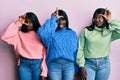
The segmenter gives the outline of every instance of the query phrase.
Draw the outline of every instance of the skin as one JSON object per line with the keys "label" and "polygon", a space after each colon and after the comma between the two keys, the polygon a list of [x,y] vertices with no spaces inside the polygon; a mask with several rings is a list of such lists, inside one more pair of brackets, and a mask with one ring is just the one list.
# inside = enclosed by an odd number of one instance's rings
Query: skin
{"label": "skin", "polygon": [[102,14],[96,14],[95,21],[94,22],[97,27],[102,28],[103,24],[104,24],[104,20]]}
{"label": "skin", "polygon": [[31,20],[27,18],[25,21],[25,25],[26,23],[28,25],[27,29],[29,30],[27,31],[32,31],[33,29],[33,25]]}
{"label": "skin", "polygon": [[105,9],[105,14],[101,16],[103,16],[107,21],[110,19],[111,19],[111,12],[109,10]]}
{"label": "skin", "polygon": [[19,17],[18,21],[22,24],[24,24],[28,26],[28,28],[27,26],[28,31],[32,31],[33,29],[33,25],[31,20],[27,18],[26,20],[25,18],[25,14],[20,16]]}
{"label": "skin", "polygon": [[[109,10],[105,9],[105,13],[103,14],[97,14],[94,20],[95,21],[95,25],[97,25],[97,27],[101,28],[104,22],[103,17],[108,21],[110,18],[111,20],[111,12]],[[87,75],[86,71],[84,67],[80,67],[79,70],[80,71],[76,74],[78,74],[77,78],[78,76],[77,80],[87,80]]]}
{"label": "skin", "polygon": [[[27,18],[26,20],[25,18],[25,14],[20,16],[19,17],[18,21],[22,24],[24,24],[28,26],[28,28],[27,26],[28,31],[32,31],[33,29],[33,25],[31,20]],[[40,76],[40,80],[47,80],[46,77],[42,76]]]}
{"label": "skin", "polygon": [[62,29],[63,28],[65,27],[66,21],[61,19],[60,18],[58,24],[59,26],[58,27]]}
{"label": "skin", "polygon": [[67,22],[63,19],[61,19],[65,17],[57,15],[60,14],[58,12],[58,8],[56,8],[56,11],[52,14],[55,16],[59,18],[58,23],[58,27],[61,29],[65,27],[66,23]]}
{"label": "skin", "polygon": [[94,20],[96,26],[100,28],[102,28],[103,24],[104,24],[104,20],[103,17],[108,21],[111,17],[111,12],[109,10],[105,9],[105,11],[104,15],[102,14],[96,14],[96,16]]}

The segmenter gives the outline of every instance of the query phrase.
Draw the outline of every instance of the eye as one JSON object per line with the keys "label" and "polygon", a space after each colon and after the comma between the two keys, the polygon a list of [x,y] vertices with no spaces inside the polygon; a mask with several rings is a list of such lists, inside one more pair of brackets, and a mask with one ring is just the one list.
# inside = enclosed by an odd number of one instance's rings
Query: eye
{"label": "eye", "polygon": [[93,19],[97,20],[98,18],[99,20],[103,19],[103,16],[101,14],[100,16],[97,16]]}
{"label": "eye", "polygon": [[63,17],[59,18],[59,20],[66,20],[64,19],[66,18]]}
{"label": "eye", "polygon": [[27,19],[26,18],[25,23],[30,23],[31,25],[32,21],[29,19]]}
{"label": "eye", "polygon": [[102,14],[100,17],[99,15],[99,19],[103,19],[103,18]]}
{"label": "eye", "polygon": [[28,23],[32,23],[31,19],[30,21],[29,19]]}

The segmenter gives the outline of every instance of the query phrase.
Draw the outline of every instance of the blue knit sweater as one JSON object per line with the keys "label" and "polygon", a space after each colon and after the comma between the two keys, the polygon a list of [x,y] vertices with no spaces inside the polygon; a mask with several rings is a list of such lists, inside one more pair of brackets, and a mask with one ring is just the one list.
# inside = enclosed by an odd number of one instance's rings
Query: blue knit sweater
{"label": "blue knit sweater", "polygon": [[58,18],[52,15],[50,19],[47,20],[43,26],[39,28],[37,32],[40,37],[42,40],[44,44],[47,48],[47,60],[48,62],[55,59],[60,58],[69,59],[67,60],[75,61],[76,59],[76,54],[78,46],[78,39],[75,31],[74,31],[70,29],[68,29],[65,27],[62,29],[58,29],[56,32],[56,30],[58,26],[56,22],[58,19]]}

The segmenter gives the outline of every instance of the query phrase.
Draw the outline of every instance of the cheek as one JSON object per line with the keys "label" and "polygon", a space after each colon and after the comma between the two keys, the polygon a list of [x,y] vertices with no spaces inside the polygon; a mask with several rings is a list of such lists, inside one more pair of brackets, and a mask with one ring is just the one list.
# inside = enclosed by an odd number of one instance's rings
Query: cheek
{"label": "cheek", "polygon": [[29,26],[32,27],[33,27],[33,24],[32,23],[28,23]]}
{"label": "cheek", "polygon": [[100,24],[104,24],[104,20],[99,21],[102,23]]}
{"label": "cheek", "polygon": [[33,24],[28,24],[29,28],[27,29],[32,29],[33,28]]}
{"label": "cheek", "polygon": [[30,24],[31,27],[33,27],[33,24]]}
{"label": "cheek", "polygon": [[104,22],[104,21],[103,17],[101,17],[99,18],[100,22]]}

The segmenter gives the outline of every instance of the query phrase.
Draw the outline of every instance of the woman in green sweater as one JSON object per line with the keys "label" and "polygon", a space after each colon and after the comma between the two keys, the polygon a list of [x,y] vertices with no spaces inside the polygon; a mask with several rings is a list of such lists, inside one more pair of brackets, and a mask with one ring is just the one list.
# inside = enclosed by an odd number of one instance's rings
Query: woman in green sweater
{"label": "woman in green sweater", "polygon": [[[84,29],[81,34],[79,40],[79,46],[77,54],[77,63],[79,66],[79,77],[83,79],[81,80],[107,80],[109,79],[110,69],[110,63],[109,59],[110,51],[110,43],[115,40],[120,38],[120,21],[116,20],[112,20],[111,17],[111,12],[109,10],[102,8],[98,8],[95,12],[93,16],[92,24]],[[112,28],[112,29],[110,28],[111,26]]]}

